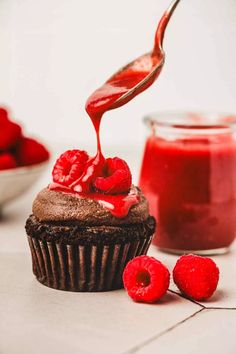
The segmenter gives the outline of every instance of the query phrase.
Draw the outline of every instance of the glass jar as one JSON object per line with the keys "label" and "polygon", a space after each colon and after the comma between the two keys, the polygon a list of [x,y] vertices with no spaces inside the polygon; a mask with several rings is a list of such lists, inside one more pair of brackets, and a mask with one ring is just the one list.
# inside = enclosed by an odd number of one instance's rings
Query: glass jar
{"label": "glass jar", "polygon": [[199,254],[214,254],[225,253],[234,240],[236,232],[236,116],[205,113],[162,113],[150,115],[144,119],[151,132],[147,139],[143,159],[140,178],[140,186],[149,201],[151,214],[157,219],[157,229],[153,243],[163,251],[180,254],[188,252]]}

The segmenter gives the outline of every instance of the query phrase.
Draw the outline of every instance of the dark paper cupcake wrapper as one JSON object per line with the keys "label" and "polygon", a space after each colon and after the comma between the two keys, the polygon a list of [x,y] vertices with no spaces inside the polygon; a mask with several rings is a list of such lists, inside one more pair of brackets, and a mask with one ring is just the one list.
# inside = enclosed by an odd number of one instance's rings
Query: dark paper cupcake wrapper
{"label": "dark paper cupcake wrapper", "polygon": [[123,288],[122,274],[125,267],[129,260],[139,255],[146,254],[152,239],[152,235],[146,238],[123,244],[105,245],[68,245],[51,241],[50,242],[44,241],[28,236],[29,245],[31,250],[33,271],[38,281],[47,286],[52,288],[70,291],[105,291]]}

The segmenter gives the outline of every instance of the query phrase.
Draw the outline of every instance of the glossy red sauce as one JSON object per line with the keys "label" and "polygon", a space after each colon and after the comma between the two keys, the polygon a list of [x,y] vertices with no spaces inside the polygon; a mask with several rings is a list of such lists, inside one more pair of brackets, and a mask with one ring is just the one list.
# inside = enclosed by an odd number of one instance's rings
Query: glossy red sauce
{"label": "glossy red sauce", "polygon": [[[127,215],[131,206],[139,203],[139,196],[132,191],[128,194],[114,195],[92,193],[89,189],[92,180],[99,175],[103,168],[106,160],[102,153],[100,138],[100,126],[103,115],[108,111],[119,107],[125,104],[131,100],[137,95],[148,88],[157,78],[164,64],[164,53],[162,49],[162,43],[166,27],[171,14],[167,11],[162,18],[159,24],[156,32],[153,51],[138,58],[130,64],[120,70],[109,79],[89,97],[86,103],[86,110],[93,124],[96,133],[97,141],[97,153],[95,157],[91,159],[85,170],[82,178],[73,189],[68,189],[53,183],[49,188],[72,193],[81,197],[91,198],[96,200],[109,210],[115,217],[123,217]],[[145,78],[145,83],[140,84]],[[132,90],[132,94],[129,94],[129,90]]]}
{"label": "glossy red sauce", "polygon": [[53,190],[71,194],[80,198],[87,198],[95,200],[101,205],[105,208],[110,211],[111,214],[118,218],[123,218],[127,215],[131,207],[139,202],[139,197],[136,190],[132,190],[127,194],[112,195],[108,195],[96,192],[90,193],[92,192],[86,193],[78,193],[73,191],[69,188],[54,183],[50,184],[50,189]]}
{"label": "glossy red sauce", "polygon": [[185,140],[167,141],[154,135],[148,138],[144,154],[140,180],[140,186],[149,200],[151,212],[156,218],[159,225],[153,242],[160,247],[165,249],[194,250],[207,250],[227,247],[233,242],[236,232],[236,144],[232,134],[216,135],[210,138],[194,137]]}
{"label": "glossy red sauce", "polygon": [[[88,98],[86,105],[86,110],[92,122],[96,132],[97,142],[97,154],[90,162],[85,171],[80,183],[72,190],[59,185],[53,184],[49,185],[51,189],[72,193],[77,196],[96,200],[117,217],[125,217],[128,213],[131,206],[139,203],[139,197],[137,192],[132,191],[128,194],[112,195],[97,193],[91,193],[89,190],[90,181],[100,174],[104,166],[105,159],[102,153],[100,138],[100,126],[103,114],[110,110],[125,104],[147,88],[155,81],[161,70],[163,63],[162,51],[159,46],[163,38],[159,34],[160,27],[156,34],[153,52],[146,54],[139,58],[130,65],[125,67],[109,79]],[[149,79],[145,84],[139,87],[139,83],[149,75],[158,63],[162,63],[159,69]],[[117,101],[130,90],[135,88],[134,93],[121,101]],[[164,20],[161,26],[166,27],[166,21]]]}

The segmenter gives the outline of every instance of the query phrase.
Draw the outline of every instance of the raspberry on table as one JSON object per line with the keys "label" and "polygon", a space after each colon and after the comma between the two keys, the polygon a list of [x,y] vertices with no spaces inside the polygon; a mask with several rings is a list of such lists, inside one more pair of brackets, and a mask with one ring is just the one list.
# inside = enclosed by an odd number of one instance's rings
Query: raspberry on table
{"label": "raspberry on table", "polygon": [[123,274],[123,278],[124,286],[127,291],[129,296],[135,301],[140,302],[154,303],[158,300],[166,293],[169,286],[170,278],[170,274],[167,268],[159,261],[153,257],[143,255],[135,258],[128,263],[125,269]]}
{"label": "raspberry on table", "polygon": [[25,166],[31,165],[43,162],[49,159],[49,153],[47,149],[40,143],[34,139],[26,137],[23,137],[20,141],[18,148],[16,153],[18,161],[20,165]]}
{"label": "raspberry on table", "polygon": [[79,150],[73,149],[75,150],[69,150],[63,153],[57,160],[53,169],[52,176],[53,174],[53,181],[56,183],[61,184],[65,186],[69,186],[79,178],[83,173],[85,169],[85,166],[88,161],[89,157],[87,153],[87,152]]}
{"label": "raspberry on table", "polygon": [[11,153],[3,153],[1,154],[0,155],[0,170],[5,170],[15,168],[17,165],[16,161],[14,157]]}
{"label": "raspberry on table", "polygon": [[118,194],[125,193],[129,192],[132,182],[132,177],[131,172],[127,163],[123,160],[117,157],[113,157],[115,158],[110,158],[106,159],[104,171],[104,176],[96,178],[94,182],[94,186],[97,190],[102,192],[106,194]]}
{"label": "raspberry on table", "polygon": [[198,301],[201,300],[205,300],[211,297],[215,291],[217,287],[219,279],[219,270],[215,263],[212,259],[195,255],[189,254],[190,255],[185,255],[179,258],[174,268],[173,273],[173,278],[175,283],[181,292],[188,297]]}

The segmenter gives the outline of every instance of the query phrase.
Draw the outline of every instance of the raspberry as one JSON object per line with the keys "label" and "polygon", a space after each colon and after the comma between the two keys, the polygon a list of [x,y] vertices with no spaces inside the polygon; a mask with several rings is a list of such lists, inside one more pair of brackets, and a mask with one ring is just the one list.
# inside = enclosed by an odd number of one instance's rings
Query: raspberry
{"label": "raspberry", "polygon": [[117,157],[113,158],[107,158],[104,171],[105,177],[97,177],[94,182],[94,187],[98,190],[104,193],[109,194],[116,194],[125,193],[129,191],[132,183],[132,176],[129,167],[125,161]]}
{"label": "raspberry", "polygon": [[13,122],[7,120],[7,117],[3,118],[4,119],[5,119],[3,123],[1,120],[0,133],[0,150],[6,150],[14,146],[18,142],[22,135],[22,131],[20,126],[17,124]]}
{"label": "raspberry", "polygon": [[31,138],[23,137],[20,142],[17,152],[17,157],[20,164],[21,165],[25,166],[40,163],[49,159],[49,153],[47,149],[40,143],[37,141]]}
{"label": "raspberry", "polygon": [[168,269],[159,261],[152,257],[147,256],[143,255],[135,258],[128,263],[125,269],[123,274],[123,278],[124,286],[128,292],[128,294],[134,301],[141,302],[146,302],[151,303],[155,302],[159,299],[166,293],[169,286],[170,279],[170,275]]}
{"label": "raspberry", "polygon": [[0,155],[0,170],[3,170],[15,168],[17,165],[16,161],[13,155],[9,153],[3,153],[1,154]]}
{"label": "raspberry", "polygon": [[52,173],[54,182],[65,186],[69,186],[79,178],[83,173],[85,169],[86,164],[89,158],[87,152],[79,150],[68,150],[60,156],[58,160],[57,160]]}
{"label": "raspberry", "polygon": [[214,292],[216,290],[219,278],[219,270],[215,263],[212,259],[189,254],[191,255],[183,255],[177,262],[174,268],[173,273],[173,278],[175,283],[178,287],[180,291],[188,297],[197,300],[204,300],[210,298]]}
{"label": "raspberry", "polygon": [[8,118],[8,114],[7,110],[1,107],[0,108],[0,126],[3,124],[7,123],[9,121]]}
{"label": "raspberry", "polygon": [[75,181],[71,186],[71,187],[75,192],[82,193],[88,193],[92,191],[92,184],[95,178],[103,173],[105,162],[105,160],[102,154],[98,153],[95,157],[89,158],[84,168],[84,171],[80,178]]}

